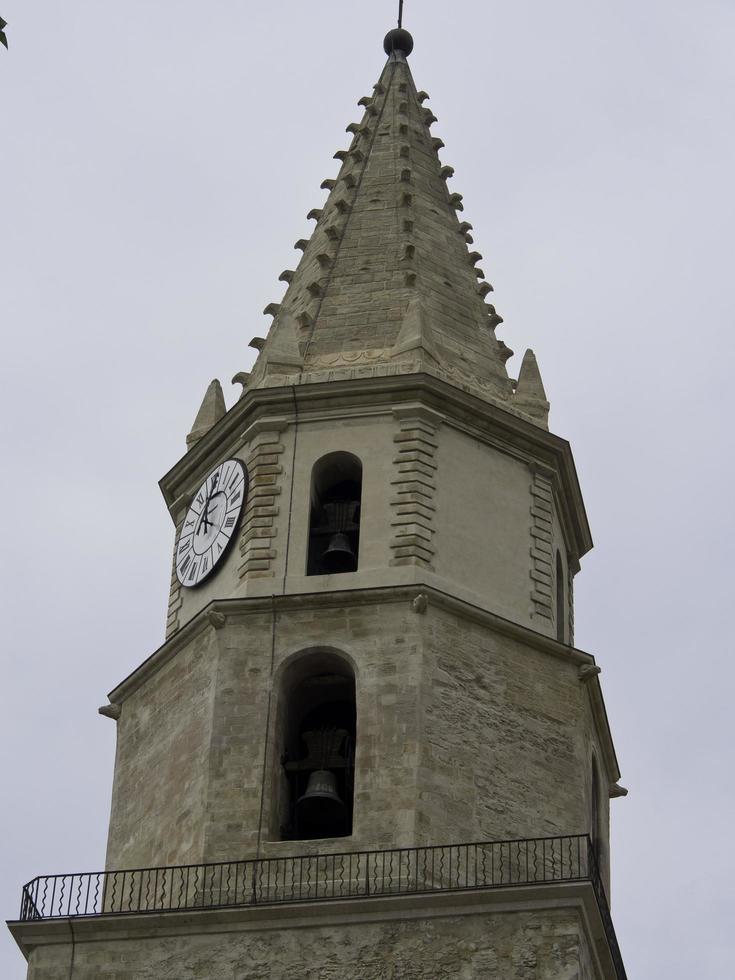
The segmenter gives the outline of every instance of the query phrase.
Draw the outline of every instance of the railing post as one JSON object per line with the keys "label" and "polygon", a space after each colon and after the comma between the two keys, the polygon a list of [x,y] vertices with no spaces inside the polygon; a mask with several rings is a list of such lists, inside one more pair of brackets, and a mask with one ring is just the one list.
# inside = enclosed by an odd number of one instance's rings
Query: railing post
{"label": "railing post", "polygon": [[256,905],[258,904],[257,899],[257,874],[258,860],[250,862],[252,866],[252,899],[251,904]]}

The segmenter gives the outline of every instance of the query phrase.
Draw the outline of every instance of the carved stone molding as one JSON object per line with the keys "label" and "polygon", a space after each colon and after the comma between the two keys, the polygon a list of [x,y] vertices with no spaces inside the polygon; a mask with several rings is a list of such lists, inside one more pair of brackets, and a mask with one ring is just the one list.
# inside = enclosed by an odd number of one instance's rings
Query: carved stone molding
{"label": "carved stone molding", "polygon": [[601,669],[599,666],[591,664],[584,664],[579,667],[578,672],[579,680],[586,683],[594,677],[599,675],[601,673]]}
{"label": "carved stone molding", "polygon": [[428,596],[424,593],[420,593],[413,598],[411,602],[411,609],[417,614],[425,614],[428,607]]}
{"label": "carved stone molding", "polygon": [[207,618],[209,622],[215,630],[219,630],[225,626],[227,622],[227,618],[225,614],[215,610],[209,610],[207,613]]}
{"label": "carved stone molding", "polygon": [[539,617],[553,624],[554,618],[552,559],[552,483],[543,468],[534,466],[532,472],[530,513],[531,517],[531,545],[530,549],[531,563],[530,571],[531,587],[532,617]]}
{"label": "carved stone molding", "polygon": [[433,545],[436,483],[435,479],[437,442],[436,435],[440,417],[418,407],[395,413],[399,428],[393,439],[396,447],[391,482],[394,493],[390,500],[392,514],[391,523],[394,530],[390,546],[392,553],[390,565],[414,565],[432,569],[435,549]]}
{"label": "carved stone molding", "polygon": [[309,369],[331,368],[356,364],[373,364],[379,361],[389,361],[392,354],[392,348],[376,348],[367,350],[343,351],[332,354],[309,358]]}
{"label": "carved stone molding", "polygon": [[97,712],[101,715],[117,721],[120,717],[122,708],[120,704],[116,703],[111,703],[99,707]]}
{"label": "carved stone molding", "polygon": [[279,513],[278,499],[281,493],[280,479],[283,469],[280,459],[285,447],[279,440],[279,434],[285,425],[264,420],[259,424],[253,426],[245,436],[251,436],[250,451],[246,461],[250,480],[248,494],[240,532],[239,547],[241,560],[238,570],[240,579],[273,576],[272,562],[276,555],[273,543],[277,533],[276,519]]}
{"label": "carved stone molding", "polygon": [[484,380],[447,363],[438,364],[432,359],[425,356],[414,357],[412,351],[395,357],[395,348],[378,348],[371,350],[345,352],[308,358],[302,372],[276,365],[269,372],[261,371],[257,364],[248,378],[247,391],[260,387],[265,388],[308,385],[330,381],[340,381],[427,373],[451,384],[462,391],[476,396],[503,409],[513,415],[542,427],[538,421],[514,405],[503,384]]}

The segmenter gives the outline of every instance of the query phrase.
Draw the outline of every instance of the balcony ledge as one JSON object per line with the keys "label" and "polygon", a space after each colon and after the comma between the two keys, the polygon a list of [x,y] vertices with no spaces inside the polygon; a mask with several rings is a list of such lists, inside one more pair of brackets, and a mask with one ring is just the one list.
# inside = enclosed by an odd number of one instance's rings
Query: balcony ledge
{"label": "balcony ledge", "polygon": [[537,884],[522,884],[439,892],[314,900],[307,903],[260,905],[181,911],[151,911],[7,922],[8,928],[26,959],[39,947],[62,944],[113,941],[124,939],[139,940],[275,930],[353,926],[369,923],[501,913],[508,914],[548,910],[572,910],[578,914],[588,941],[597,961],[599,976],[605,980],[625,980],[625,972],[616,968],[598,901],[591,880]]}

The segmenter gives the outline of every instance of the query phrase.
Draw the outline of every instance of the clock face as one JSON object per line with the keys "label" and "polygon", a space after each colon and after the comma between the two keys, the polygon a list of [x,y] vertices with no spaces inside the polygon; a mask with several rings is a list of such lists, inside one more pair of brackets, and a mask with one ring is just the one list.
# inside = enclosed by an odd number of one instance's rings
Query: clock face
{"label": "clock face", "polygon": [[200,487],[185,517],[176,547],[175,566],[178,580],[184,586],[191,587],[200,583],[211,574],[225,553],[234,536],[243,507],[247,498],[248,482],[247,470],[239,459],[227,459],[211,472]]}

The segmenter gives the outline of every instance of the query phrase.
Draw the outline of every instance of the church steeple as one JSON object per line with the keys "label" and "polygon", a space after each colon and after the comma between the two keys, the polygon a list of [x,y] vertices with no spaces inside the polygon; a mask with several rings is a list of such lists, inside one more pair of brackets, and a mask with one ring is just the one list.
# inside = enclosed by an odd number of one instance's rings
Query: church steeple
{"label": "church steeple", "polygon": [[[295,270],[284,270],[280,278],[288,283],[282,302],[269,304],[265,312],[274,318],[266,341],[255,340],[261,352],[247,384],[249,388],[318,381],[326,378],[427,372],[539,422],[539,415],[515,396],[504,363],[513,353],[494,333],[502,319],[487,298],[493,288],[478,264],[483,256],[472,250],[471,225],[457,216],[463,211],[462,196],[447,187],[454,168],[442,164],[439,153],[444,144],[430,129],[437,120],[427,105],[428,93],[417,90],[407,60],[414,43],[406,30],[396,29],[388,34],[384,45],[389,58],[371,94],[360,99],[362,118],[346,127],[352,142],[334,155],[342,163],[337,177],[321,184],[329,193],[324,205],[308,213],[315,225],[311,238],[295,243],[302,256]],[[419,318],[425,343],[409,342]],[[289,350],[287,360],[275,352]]]}
{"label": "church steeple", "polygon": [[[458,194],[449,190],[426,93],[417,91],[407,64],[413,39],[400,26],[386,37],[387,62],[343,151],[324,206],[309,213],[316,225],[296,269],[282,272],[286,295],[264,311],[274,319],[267,337],[250,340],[259,355],[252,372],[235,374],[244,394],[226,413],[219,383],[212,381],[189,437],[188,451],[160,481],[176,533],[165,643],[112,691],[102,713],[116,722],[118,739],[105,873],[37,879],[26,887],[18,938],[40,953],[38,980],[66,975],[93,980],[109,966],[126,977],[333,976],[508,977],[586,976],[593,980],[626,980],[604,893],[609,880],[608,804],[623,791],[594,658],[574,646],[572,582],[592,541],[569,444],[546,429],[548,401],[533,352],[527,351],[516,383],[504,368],[511,351],[494,335],[499,323]],[[49,931],[46,917],[90,915],[86,927]],[[109,919],[125,912],[124,930],[112,929]]]}

